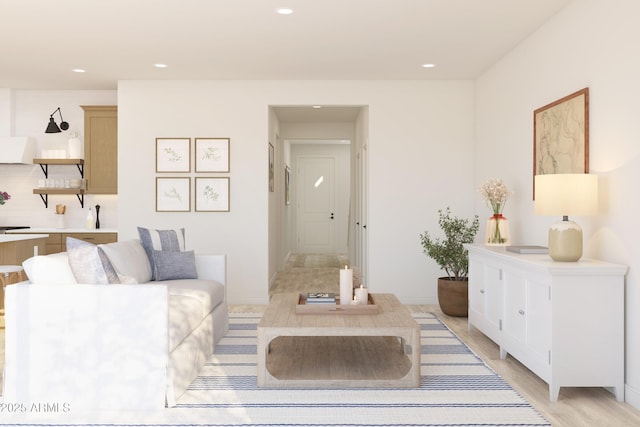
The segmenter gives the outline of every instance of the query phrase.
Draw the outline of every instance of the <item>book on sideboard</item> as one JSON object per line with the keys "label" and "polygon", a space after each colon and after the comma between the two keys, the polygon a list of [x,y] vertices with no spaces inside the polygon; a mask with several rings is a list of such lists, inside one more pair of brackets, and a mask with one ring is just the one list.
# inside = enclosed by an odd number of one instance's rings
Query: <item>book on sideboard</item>
{"label": "book on sideboard", "polygon": [[531,245],[516,245],[514,246],[507,246],[507,251],[522,254],[548,254],[548,248],[543,246]]}

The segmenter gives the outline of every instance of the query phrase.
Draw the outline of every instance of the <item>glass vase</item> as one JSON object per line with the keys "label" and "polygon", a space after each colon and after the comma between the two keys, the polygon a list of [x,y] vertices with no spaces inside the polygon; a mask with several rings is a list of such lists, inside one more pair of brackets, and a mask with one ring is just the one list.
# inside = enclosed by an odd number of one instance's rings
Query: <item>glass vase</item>
{"label": "glass vase", "polygon": [[501,214],[495,214],[487,219],[485,244],[495,246],[504,246],[510,244],[509,227],[508,219]]}

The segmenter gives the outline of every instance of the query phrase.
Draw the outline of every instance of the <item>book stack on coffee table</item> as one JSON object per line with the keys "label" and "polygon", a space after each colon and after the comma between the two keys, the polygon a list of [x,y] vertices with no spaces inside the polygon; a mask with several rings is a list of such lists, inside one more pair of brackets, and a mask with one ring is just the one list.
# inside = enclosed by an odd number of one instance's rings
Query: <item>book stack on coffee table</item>
{"label": "book stack on coffee table", "polygon": [[312,293],[307,293],[306,298],[306,304],[336,304],[336,298],[334,293],[322,292],[310,292]]}

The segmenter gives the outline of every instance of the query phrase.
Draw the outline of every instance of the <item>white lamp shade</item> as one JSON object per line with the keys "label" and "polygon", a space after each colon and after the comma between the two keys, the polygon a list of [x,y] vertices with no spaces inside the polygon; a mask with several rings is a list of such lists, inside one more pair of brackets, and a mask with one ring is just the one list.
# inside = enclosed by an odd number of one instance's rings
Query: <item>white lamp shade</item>
{"label": "white lamp shade", "polygon": [[571,215],[574,216],[593,215],[597,214],[598,202],[598,186],[597,175],[591,174],[544,174],[535,176],[535,214],[540,215],[567,216]]}

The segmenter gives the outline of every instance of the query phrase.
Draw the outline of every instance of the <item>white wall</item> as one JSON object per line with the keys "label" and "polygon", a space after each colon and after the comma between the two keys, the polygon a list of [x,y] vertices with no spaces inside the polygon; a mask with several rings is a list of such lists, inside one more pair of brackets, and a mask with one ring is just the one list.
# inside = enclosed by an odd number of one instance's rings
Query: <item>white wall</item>
{"label": "white wall", "polygon": [[[268,261],[270,224],[269,194],[267,185],[268,141],[274,131],[268,112],[268,105],[369,105],[369,157],[370,193],[369,197],[370,287],[377,292],[393,292],[406,303],[436,303],[436,279],[441,273],[435,264],[422,254],[418,235],[426,228],[437,231],[437,209],[450,205],[456,214],[467,216],[473,215],[473,82],[464,81],[121,81],[118,90],[119,112],[119,230],[121,239],[136,236],[136,226],[142,225],[157,228],[183,226],[187,228],[187,245],[199,252],[224,253],[228,256],[228,298],[232,304],[266,303],[269,277]],[[163,136],[182,137],[222,136],[231,138],[231,211],[227,213],[155,213],[155,138]]]}
{"label": "white wall", "polygon": [[[542,28],[484,74],[477,82],[477,131],[476,186],[490,176],[501,178],[517,193],[506,205],[505,214],[510,220],[512,237],[515,243],[546,245],[548,226],[559,218],[534,217],[532,194],[533,110],[585,87],[590,87],[589,172],[599,174],[600,194],[600,216],[575,218],[584,227],[586,256],[630,265],[626,283],[626,367],[627,401],[640,408],[640,281],[638,274],[640,266],[637,213],[640,208],[637,186],[640,181],[640,106],[640,58],[635,54],[640,34],[637,18],[640,14],[640,2],[633,0],[580,0],[572,3]],[[476,210],[483,211],[481,199],[476,196]]]}
{"label": "white wall", "polygon": [[[10,128],[14,136],[26,136],[36,140],[38,156],[42,149],[66,149],[71,132],[77,132],[84,142],[84,112],[79,105],[117,105],[117,91],[51,91],[2,89],[0,93],[0,104],[4,104],[0,118],[6,128]],[[40,228],[56,228],[55,204],[65,204],[67,208],[65,219],[67,228],[85,228],[86,207],[101,204],[100,216],[102,228],[117,228],[117,196],[109,195],[86,195],[84,211],[75,195],[50,195],[47,209],[38,195],[33,194],[33,188],[38,187],[38,180],[44,179],[44,174],[38,165],[10,165],[0,164],[0,191],[7,191],[13,198],[0,208],[0,225],[27,225]],[[62,116],[70,125],[70,130],[55,134],[44,134],[51,114],[57,107],[61,107]],[[54,179],[79,178],[79,173],[75,166],[49,166],[49,177]],[[5,118],[10,114],[11,126],[6,126]],[[61,121],[57,112],[54,117],[57,123]]]}

